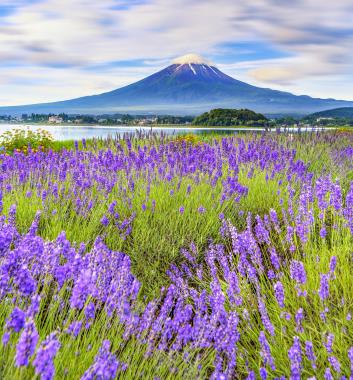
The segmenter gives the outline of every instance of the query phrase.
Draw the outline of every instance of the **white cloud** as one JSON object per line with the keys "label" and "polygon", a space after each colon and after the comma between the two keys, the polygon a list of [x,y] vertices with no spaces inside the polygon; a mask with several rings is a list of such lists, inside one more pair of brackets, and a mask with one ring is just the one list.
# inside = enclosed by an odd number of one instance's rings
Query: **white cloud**
{"label": "white cloud", "polygon": [[[353,84],[350,74],[353,70],[353,28],[351,24],[353,13],[353,0],[338,0],[331,2],[316,0],[294,0],[290,3],[277,0],[255,0],[249,1],[215,0],[152,0],[144,2],[131,2],[115,0],[45,0],[33,2],[17,0],[2,0],[1,5],[14,6],[17,11],[0,19],[0,61],[1,65],[0,84],[1,105],[38,102],[63,99],[110,90],[138,79],[166,65],[170,58],[192,52],[200,53],[206,56],[217,52],[219,44],[260,40],[290,54],[292,58],[284,58],[236,63],[222,66],[227,72],[241,79],[259,85],[291,90],[297,93],[305,92],[311,95],[326,97],[353,98],[349,90]],[[89,66],[142,58],[149,65],[142,67],[121,67],[87,70]],[[341,83],[336,88],[333,83]]]}

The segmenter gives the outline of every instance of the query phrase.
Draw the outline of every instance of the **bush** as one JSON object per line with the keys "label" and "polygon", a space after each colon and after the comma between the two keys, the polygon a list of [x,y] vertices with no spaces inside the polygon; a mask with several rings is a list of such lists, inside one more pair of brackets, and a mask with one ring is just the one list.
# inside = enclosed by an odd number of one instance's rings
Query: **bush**
{"label": "bush", "polygon": [[6,132],[0,136],[0,145],[7,153],[11,153],[16,151],[19,152],[27,153],[29,148],[33,151],[42,150],[46,150],[52,147],[53,143],[53,139],[52,135],[48,131],[40,129],[33,131],[29,129],[14,129]]}
{"label": "bush", "polygon": [[182,144],[191,145],[195,145],[197,142],[197,137],[194,135],[181,135],[176,137],[175,142],[177,144],[184,145]]}
{"label": "bush", "polygon": [[214,109],[198,116],[193,120],[192,125],[218,126],[233,126],[238,125],[263,126],[267,124],[268,122],[267,118],[263,115],[247,109]]}

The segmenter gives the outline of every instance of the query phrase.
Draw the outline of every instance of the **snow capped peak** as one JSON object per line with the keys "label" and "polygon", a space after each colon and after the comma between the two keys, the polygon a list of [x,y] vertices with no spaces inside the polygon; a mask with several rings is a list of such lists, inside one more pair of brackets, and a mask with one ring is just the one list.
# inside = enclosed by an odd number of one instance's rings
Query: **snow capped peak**
{"label": "snow capped peak", "polygon": [[182,65],[187,64],[192,65],[190,64],[204,65],[208,65],[206,66],[212,65],[211,62],[199,55],[195,54],[188,54],[177,58],[172,61],[172,64],[177,64]]}

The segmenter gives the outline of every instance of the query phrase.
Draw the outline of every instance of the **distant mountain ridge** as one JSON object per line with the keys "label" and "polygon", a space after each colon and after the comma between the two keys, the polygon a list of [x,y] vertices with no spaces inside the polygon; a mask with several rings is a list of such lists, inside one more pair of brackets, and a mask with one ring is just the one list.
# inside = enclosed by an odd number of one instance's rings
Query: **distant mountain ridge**
{"label": "distant mountain ridge", "polygon": [[266,114],[279,113],[306,114],[332,108],[353,106],[353,102],[330,99],[320,99],[307,96],[297,96],[290,93],[253,86],[235,79],[225,74],[208,61],[197,55],[186,55],[175,60],[166,68],[130,85],[105,93],[57,102],[7,107],[0,107],[0,114],[43,113],[99,114],[124,112],[133,113],[149,112],[158,114],[193,115],[215,108],[246,108]]}

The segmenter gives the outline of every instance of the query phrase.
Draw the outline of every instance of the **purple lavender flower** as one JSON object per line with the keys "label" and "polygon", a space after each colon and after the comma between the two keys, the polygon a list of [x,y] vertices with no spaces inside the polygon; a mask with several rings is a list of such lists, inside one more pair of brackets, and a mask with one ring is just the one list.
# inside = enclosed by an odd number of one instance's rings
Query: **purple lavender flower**
{"label": "purple lavender flower", "polygon": [[75,321],[71,323],[67,329],[67,333],[73,336],[73,337],[77,337],[81,330],[82,326],[82,321]]}
{"label": "purple lavender flower", "polygon": [[295,316],[296,328],[296,332],[301,333],[305,330],[303,328],[302,326],[302,322],[304,318],[304,312],[302,308],[299,308]]}
{"label": "purple lavender flower", "polygon": [[337,256],[332,256],[330,260],[329,270],[332,275],[335,270],[337,265]]}
{"label": "purple lavender flower", "polygon": [[323,274],[321,274],[320,285],[320,289],[319,287],[318,293],[322,301],[325,301],[329,296],[329,275]]}
{"label": "purple lavender flower", "polygon": [[30,357],[34,354],[35,350],[39,337],[39,336],[34,323],[30,317],[25,324],[24,329],[21,334],[18,342],[16,348],[16,354],[15,356],[16,366],[20,367],[23,366],[27,366],[29,362]]}
{"label": "purple lavender flower", "polygon": [[257,215],[255,219],[256,219],[255,231],[256,237],[259,243],[265,243],[269,245],[270,243],[270,238],[269,233],[265,227],[263,221],[260,216]]}
{"label": "purple lavender flower", "polygon": [[25,296],[29,296],[29,295],[33,294],[37,286],[36,282],[33,278],[29,270],[24,266],[20,268],[16,274],[15,280],[14,280],[17,286],[19,291]]}
{"label": "purple lavender flower", "polygon": [[274,290],[276,299],[280,307],[280,308],[284,308],[285,306],[284,302],[285,298],[283,285],[282,285],[281,281],[277,281],[274,285]]}
{"label": "purple lavender flower", "polygon": [[324,310],[323,309],[320,313],[320,317],[322,320],[322,321],[326,322],[327,318],[326,318],[328,311],[329,313],[329,308],[327,307],[325,307]]}
{"label": "purple lavender flower", "polygon": [[341,188],[338,182],[334,184],[333,184],[331,192],[330,201],[330,205],[332,205],[335,209],[336,211],[340,212],[342,207],[342,193]]}
{"label": "purple lavender flower", "polygon": [[118,202],[114,201],[109,205],[108,210],[108,212],[112,215],[116,214],[115,213],[115,208],[117,203]]}
{"label": "purple lavender flower", "polygon": [[105,340],[102,345],[100,349],[98,354],[96,355],[95,360],[91,367],[85,372],[81,379],[82,380],[92,380],[96,379],[107,380],[111,380],[115,379],[118,369],[119,365],[119,361],[116,359],[115,355],[110,352],[110,342],[107,340]]}
{"label": "purple lavender flower", "polygon": [[263,300],[259,296],[258,302],[258,306],[262,322],[266,330],[273,336],[275,335],[274,328],[269,318],[265,304]]}
{"label": "purple lavender flower", "polygon": [[270,347],[267,340],[264,332],[262,330],[260,333],[259,340],[261,348],[261,349],[260,353],[263,359],[265,365],[269,365],[272,370],[275,370],[275,366],[273,356],[272,358]]}
{"label": "purple lavender flower", "polygon": [[353,346],[349,348],[348,353],[348,357],[350,361],[350,367],[351,375],[353,375]]}
{"label": "purple lavender flower", "polygon": [[346,196],[346,202],[345,206],[343,210],[343,214],[347,222],[351,232],[352,235],[353,233],[353,180],[350,185],[350,188]]}
{"label": "purple lavender flower", "polygon": [[84,311],[86,319],[94,319],[95,315],[95,306],[93,302],[91,302],[85,307],[85,311]]}
{"label": "purple lavender flower", "polygon": [[82,270],[81,274],[78,277],[75,283],[70,300],[71,306],[78,309],[82,309],[84,305],[89,294],[94,292],[95,288],[96,274],[91,272],[88,268],[87,270]]}
{"label": "purple lavender flower", "polygon": [[6,329],[12,330],[17,333],[21,331],[25,324],[25,320],[26,314],[22,310],[17,307],[15,307],[10,315],[10,316],[6,323]]}
{"label": "purple lavender flower", "polygon": [[262,380],[266,380],[267,378],[267,372],[265,368],[261,367],[259,371],[260,377]]}
{"label": "purple lavender flower", "polygon": [[334,380],[334,377],[332,376],[330,368],[326,368],[325,370],[324,377],[325,380]]}
{"label": "purple lavender flower", "polygon": [[293,345],[291,347],[288,352],[288,356],[290,360],[291,378],[293,380],[300,380],[301,378],[302,364],[302,355],[299,337],[295,336]]}
{"label": "purple lavender flower", "polygon": [[276,270],[279,270],[280,268],[280,260],[274,248],[271,247],[270,250],[270,256],[271,262],[273,266]]}
{"label": "purple lavender flower", "polygon": [[100,221],[103,226],[106,227],[108,226],[110,221],[109,220],[106,215],[103,215],[103,216]]}
{"label": "purple lavender flower", "polygon": [[320,230],[320,237],[323,239],[325,239],[327,235],[327,231],[326,226],[323,225]]}
{"label": "purple lavender flower", "polygon": [[31,303],[26,313],[27,316],[30,317],[34,318],[38,312],[39,311],[41,298],[39,295],[36,294],[32,296]]}
{"label": "purple lavender flower", "polygon": [[270,280],[274,280],[276,277],[276,276],[275,272],[271,269],[269,271],[268,269],[267,275]]}
{"label": "purple lavender flower", "polygon": [[205,207],[201,206],[198,208],[198,212],[201,214],[204,214],[206,211]]}
{"label": "purple lavender flower", "polygon": [[328,334],[327,334],[326,338],[326,342],[324,342],[324,346],[325,346],[327,352],[330,354],[332,353],[332,349],[334,338],[334,334],[330,333]]}
{"label": "purple lavender flower", "polygon": [[229,286],[227,290],[227,292],[230,302],[240,305],[242,301],[241,297],[239,295],[240,293],[239,282],[237,274],[233,271],[228,273],[227,278],[227,279]]}
{"label": "purple lavender flower", "polygon": [[273,209],[271,208],[269,212],[270,218],[273,224],[276,226],[279,224],[278,215],[277,217],[277,212]]}
{"label": "purple lavender flower", "polygon": [[280,317],[288,321],[291,320],[292,317],[290,313],[286,312],[281,312]]}
{"label": "purple lavender flower", "polygon": [[341,372],[341,368],[340,363],[336,357],[334,356],[329,356],[328,359],[329,362],[332,367],[335,371],[335,372],[339,373]]}
{"label": "purple lavender flower", "polygon": [[121,362],[121,371],[125,372],[129,367],[127,363],[123,362]]}
{"label": "purple lavender flower", "polygon": [[313,369],[316,370],[317,366],[316,365],[316,357],[314,352],[313,345],[311,341],[306,341],[305,343],[305,347],[306,355],[308,359],[311,363]]}
{"label": "purple lavender flower", "polygon": [[247,380],[256,380],[256,376],[254,371],[249,371],[248,375],[246,379]]}
{"label": "purple lavender flower", "polygon": [[10,339],[11,334],[9,333],[11,332],[6,332],[4,334],[3,333],[2,342],[5,347],[8,343]]}
{"label": "purple lavender flower", "polygon": [[42,380],[50,380],[54,378],[55,370],[54,364],[53,362],[56,355],[60,347],[60,343],[57,338],[57,333],[53,332],[43,341],[37,351],[36,356],[33,362],[33,366],[35,367],[35,373],[40,376]]}
{"label": "purple lavender flower", "polygon": [[290,265],[290,272],[292,279],[296,281],[299,284],[305,284],[306,280],[306,273],[304,268],[304,264],[301,262],[293,259]]}
{"label": "purple lavender flower", "polygon": [[[8,214],[8,223],[11,225],[15,225],[16,223],[16,216],[17,208],[16,204],[12,204],[10,207]],[[8,183],[6,191],[11,192],[12,188],[13,187],[9,184]]]}

